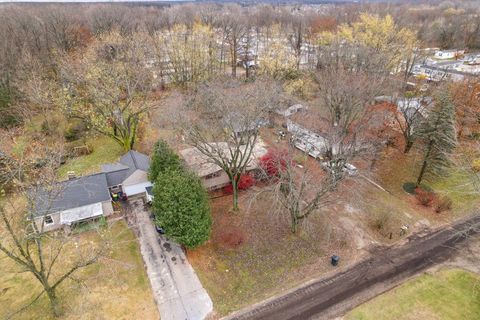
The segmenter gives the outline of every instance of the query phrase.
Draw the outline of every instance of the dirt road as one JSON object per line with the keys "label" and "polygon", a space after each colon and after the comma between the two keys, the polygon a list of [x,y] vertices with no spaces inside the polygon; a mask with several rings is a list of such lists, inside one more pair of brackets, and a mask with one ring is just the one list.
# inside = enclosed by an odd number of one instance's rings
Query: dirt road
{"label": "dirt road", "polygon": [[455,255],[456,251],[465,244],[468,237],[477,237],[480,232],[480,215],[476,215],[423,236],[413,235],[408,238],[406,244],[389,247],[380,247],[372,250],[371,257],[339,273],[327,278],[318,280],[293,290],[282,296],[276,297],[235,313],[224,319],[260,319],[264,320],[301,319],[332,319],[343,314],[356,306],[393,287],[412,276],[434,265],[445,261]]}

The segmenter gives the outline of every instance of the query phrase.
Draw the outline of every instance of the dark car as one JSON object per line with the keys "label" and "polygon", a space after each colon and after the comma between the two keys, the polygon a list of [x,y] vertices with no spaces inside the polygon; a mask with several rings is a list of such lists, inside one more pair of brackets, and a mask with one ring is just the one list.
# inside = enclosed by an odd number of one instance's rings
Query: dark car
{"label": "dark car", "polygon": [[160,234],[165,234],[165,232],[164,228],[157,225],[155,225],[155,227],[156,231]]}

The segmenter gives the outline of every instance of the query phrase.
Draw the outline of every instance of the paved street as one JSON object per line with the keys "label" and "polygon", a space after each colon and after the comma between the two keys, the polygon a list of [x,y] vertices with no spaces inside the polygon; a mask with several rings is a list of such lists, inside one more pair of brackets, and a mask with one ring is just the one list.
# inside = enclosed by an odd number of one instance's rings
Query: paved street
{"label": "paved street", "polygon": [[142,201],[132,203],[132,213],[136,218],[142,255],[145,263],[155,299],[159,309],[161,320],[197,320],[204,319],[212,310],[212,301],[203,287],[193,269],[187,260],[180,246],[159,235],[154,228],[153,222],[149,219],[149,212],[145,211]]}

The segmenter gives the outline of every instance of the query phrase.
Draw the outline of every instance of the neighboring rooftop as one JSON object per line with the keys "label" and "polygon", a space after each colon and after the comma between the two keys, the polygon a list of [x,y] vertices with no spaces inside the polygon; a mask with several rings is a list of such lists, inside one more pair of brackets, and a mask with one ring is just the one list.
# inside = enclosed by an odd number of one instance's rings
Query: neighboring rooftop
{"label": "neighboring rooftop", "polygon": [[[219,166],[214,163],[206,156],[202,153],[196,148],[186,148],[188,149],[181,150],[180,153],[186,163],[198,176],[203,177],[216,172],[222,170]],[[253,149],[251,158],[247,169],[251,170],[257,167],[257,163],[256,159],[260,158],[267,153],[264,142],[259,138]],[[228,144],[225,142],[219,142],[215,143],[211,143],[211,145],[220,150],[225,154],[228,154]]]}

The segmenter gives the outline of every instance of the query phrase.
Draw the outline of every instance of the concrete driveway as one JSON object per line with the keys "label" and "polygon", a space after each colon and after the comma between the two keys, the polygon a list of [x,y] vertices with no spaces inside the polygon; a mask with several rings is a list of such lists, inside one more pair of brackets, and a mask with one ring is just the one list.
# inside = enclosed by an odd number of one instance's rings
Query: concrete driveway
{"label": "concrete driveway", "polygon": [[145,209],[142,201],[136,201],[131,203],[132,211],[138,230],[138,236],[140,244],[142,256],[145,263],[155,299],[159,309],[160,315],[162,320],[199,320],[203,319],[211,312],[213,307],[211,299],[203,287],[193,269],[187,260],[181,247],[177,244],[158,234],[155,229],[153,223],[149,217],[150,213]]}

